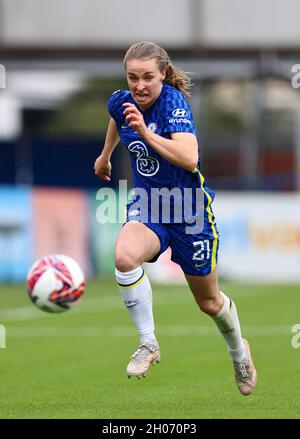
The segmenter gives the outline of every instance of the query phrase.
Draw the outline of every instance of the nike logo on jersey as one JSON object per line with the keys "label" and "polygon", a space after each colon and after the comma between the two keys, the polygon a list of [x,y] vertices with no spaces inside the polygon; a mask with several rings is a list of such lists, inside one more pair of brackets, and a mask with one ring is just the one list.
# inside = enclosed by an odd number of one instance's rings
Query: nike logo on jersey
{"label": "nike logo on jersey", "polygon": [[127,124],[122,124],[121,127],[123,129],[129,128],[129,125]]}

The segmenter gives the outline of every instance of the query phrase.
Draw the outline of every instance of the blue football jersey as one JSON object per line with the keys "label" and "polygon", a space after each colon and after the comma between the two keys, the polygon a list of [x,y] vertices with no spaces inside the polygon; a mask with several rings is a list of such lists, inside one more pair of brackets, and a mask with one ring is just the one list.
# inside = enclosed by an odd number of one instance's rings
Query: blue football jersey
{"label": "blue football jersey", "polygon": [[197,167],[198,172],[190,172],[169,162],[158,153],[133,129],[127,123],[123,113],[125,109],[122,104],[128,102],[133,103],[139,110],[142,114],[147,127],[160,136],[170,139],[173,132],[183,132],[195,134],[195,126],[192,114],[191,109],[184,95],[177,89],[167,84],[163,84],[161,94],[150,108],[144,111],[140,110],[128,90],[119,90],[113,93],[109,99],[108,108],[110,114],[116,123],[120,139],[130,153],[134,184],[136,188],[144,188],[149,194],[152,188],[166,188],[170,190],[173,188],[189,188],[196,189],[200,186],[204,188],[207,195],[205,204],[210,203],[214,197],[214,193],[207,187],[200,172],[200,162]]}

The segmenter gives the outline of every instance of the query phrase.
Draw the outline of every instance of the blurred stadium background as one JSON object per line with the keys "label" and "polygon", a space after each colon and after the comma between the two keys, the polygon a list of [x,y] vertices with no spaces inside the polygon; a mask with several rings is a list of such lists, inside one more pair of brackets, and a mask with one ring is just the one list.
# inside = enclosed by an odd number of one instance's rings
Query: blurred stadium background
{"label": "blurred stadium background", "polygon": [[[274,297],[281,297],[275,286],[293,282],[292,301],[299,304],[300,266],[300,91],[295,76],[300,60],[300,4],[298,0],[255,0],[246,3],[239,0],[154,0],[150,1],[54,0],[45,3],[38,0],[0,0],[0,76],[0,289],[3,298],[0,315],[0,322],[14,321],[8,311],[27,304],[23,286],[29,266],[37,258],[50,253],[64,253],[75,258],[87,274],[95,291],[101,288],[101,279],[110,278],[114,268],[113,255],[114,241],[121,224],[99,224],[96,218],[98,190],[104,186],[118,189],[119,179],[127,180],[129,189],[131,182],[130,164],[125,149],[119,145],[112,158],[113,172],[109,186],[94,176],[93,165],[101,150],[108,120],[106,105],[108,96],[117,89],[125,87],[122,60],[126,49],[137,40],[152,40],[166,48],[175,64],[192,73],[194,85],[190,100],[198,129],[203,174],[216,193],[214,208],[221,237],[219,271],[224,283],[239,282],[239,289],[249,291],[248,282],[274,284]],[[166,254],[148,268],[154,281],[168,284],[182,281],[182,275]],[[280,325],[277,333],[285,336],[285,343],[290,343],[290,329],[296,318],[291,319],[286,311],[281,320],[269,320],[274,325]],[[246,298],[245,306],[255,313],[254,301],[251,307]],[[287,285],[277,288],[284,292],[292,287]]]}

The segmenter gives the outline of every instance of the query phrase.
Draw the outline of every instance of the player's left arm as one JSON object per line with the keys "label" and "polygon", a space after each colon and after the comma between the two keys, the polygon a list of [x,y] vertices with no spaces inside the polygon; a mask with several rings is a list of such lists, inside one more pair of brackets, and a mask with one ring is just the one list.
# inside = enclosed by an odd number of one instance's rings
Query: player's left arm
{"label": "player's left arm", "polygon": [[172,139],[167,139],[151,131],[146,127],[145,135],[143,136],[144,140],[152,146],[160,155],[173,164],[192,172],[197,165],[198,161],[198,145],[196,137],[193,133],[178,132],[170,133]]}
{"label": "player's left arm", "polygon": [[123,104],[126,108],[124,112],[127,123],[149,144],[164,158],[173,164],[192,172],[197,165],[198,161],[198,145],[196,136],[192,133],[180,132],[176,132],[170,133],[172,139],[167,139],[155,133],[148,129],[144,121],[143,116],[136,107],[136,106],[130,103]]}

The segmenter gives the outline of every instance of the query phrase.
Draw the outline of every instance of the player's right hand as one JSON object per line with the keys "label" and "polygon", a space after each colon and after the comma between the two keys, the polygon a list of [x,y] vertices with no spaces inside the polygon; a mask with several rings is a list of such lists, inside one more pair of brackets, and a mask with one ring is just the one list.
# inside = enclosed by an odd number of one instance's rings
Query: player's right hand
{"label": "player's right hand", "polygon": [[105,181],[110,181],[111,171],[111,161],[101,155],[96,159],[94,166],[95,174],[100,178]]}

